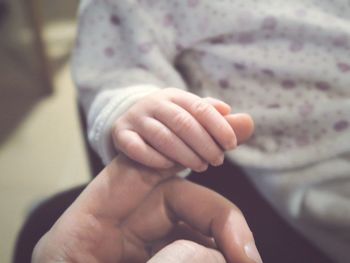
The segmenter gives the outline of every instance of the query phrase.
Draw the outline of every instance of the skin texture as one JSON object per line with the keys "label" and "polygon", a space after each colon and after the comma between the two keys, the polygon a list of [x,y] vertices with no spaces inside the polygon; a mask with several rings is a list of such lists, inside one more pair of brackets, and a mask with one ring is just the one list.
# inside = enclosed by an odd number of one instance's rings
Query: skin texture
{"label": "skin texture", "polygon": [[[223,163],[225,151],[232,150],[241,142],[248,138],[253,130],[253,122],[248,114],[229,114],[231,110],[230,106],[219,100],[212,98],[201,98],[189,92],[173,88],[168,88],[154,92],[138,101],[116,120],[114,124],[112,135],[116,149],[136,161],[146,166],[161,169],[167,169],[177,165],[190,168],[198,172],[205,171],[209,165],[218,166]],[[240,127],[237,131],[234,127]]]}
{"label": "skin texture", "polygon": [[114,262],[145,262],[149,259],[151,263],[164,262],[210,262],[253,263],[254,261],[246,256],[245,244],[254,244],[253,236],[241,212],[236,206],[220,195],[208,189],[172,175],[168,171],[158,172],[134,162],[121,155],[114,160],[94,179],[77,199],[59,219],[48,233],[44,235],[35,248],[32,262],[36,263],[49,262],[92,262]]}

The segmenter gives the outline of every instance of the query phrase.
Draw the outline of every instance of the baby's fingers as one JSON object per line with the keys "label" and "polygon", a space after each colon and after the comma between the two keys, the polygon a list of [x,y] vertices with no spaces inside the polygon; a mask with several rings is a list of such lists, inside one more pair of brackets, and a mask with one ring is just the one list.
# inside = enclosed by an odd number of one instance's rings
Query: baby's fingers
{"label": "baby's fingers", "polygon": [[224,116],[227,121],[233,129],[235,133],[237,139],[237,143],[240,144],[244,142],[250,138],[253,133],[254,129],[254,124],[253,120],[250,115],[245,113],[229,114],[231,110],[231,107],[227,104],[220,100],[214,98],[208,97],[203,99],[214,107],[222,116]]}
{"label": "baby's fingers", "polygon": [[207,97],[202,99],[207,102],[213,106],[222,116],[224,116],[228,115],[231,111],[231,107],[229,105],[222,101],[218,99],[210,97]]}
{"label": "baby's fingers", "polygon": [[167,169],[175,165],[174,163],[151,147],[145,143],[143,139],[135,132],[130,130],[119,130],[121,131],[116,131],[113,137],[114,143],[116,148],[135,161],[141,163],[146,166],[158,169]]}
{"label": "baby's fingers", "polygon": [[192,169],[198,172],[206,170],[208,166],[194,151],[175,134],[168,128],[162,123],[155,119],[146,117],[138,123],[137,130],[136,130],[144,139],[147,143],[160,153],[165,155],[170,159],[184,166]]}
{"label": "baby's fingers", "polygon": [[173,103],[169,102],[162,106],[162,110],[158,111],[154,114],[154,117],[167,127],[183,141],[187,145],[202,159],[207,162],[215,166],[221,165],[224,158],[224,154],[222,150],[207,132],[197,121],[193,116],[181,107]]}
{"label": "baby's fingers", "polygon": [[187,93],[180,93],[172,96],[172,101],[176,104],[183,108],[187,111],[198,121],[223,149],[227,150],[231,150],[235,147],[237,143],[235,134],[233,130],[230,126],[225,119],[216,108],[205,100],[193,94]]}

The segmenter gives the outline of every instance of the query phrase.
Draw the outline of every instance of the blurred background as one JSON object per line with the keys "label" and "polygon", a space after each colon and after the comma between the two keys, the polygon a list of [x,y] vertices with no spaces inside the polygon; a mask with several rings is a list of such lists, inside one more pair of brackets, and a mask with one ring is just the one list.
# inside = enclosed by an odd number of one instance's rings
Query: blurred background
{"label": "blurred background", "polygon": [[16,236],[28,213],[37,205],[46,198],[58,192],[88,182],[90,174],[78,115],[75,91],[70,74],[70,54],[73,47],[76,28],[76,16],[78,0],[0,0],[0,184],[0,262],[7,263],[11,261]]}

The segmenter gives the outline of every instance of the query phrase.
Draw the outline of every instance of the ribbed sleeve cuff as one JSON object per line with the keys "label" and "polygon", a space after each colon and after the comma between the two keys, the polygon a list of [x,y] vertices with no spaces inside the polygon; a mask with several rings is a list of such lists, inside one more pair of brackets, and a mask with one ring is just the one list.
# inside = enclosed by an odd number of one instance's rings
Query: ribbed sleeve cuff
{"label": "ribbed sleeve cuff", "polygon": [[143,97],[159,89],[158,87],[151,85],[140,85],[114,90],[106,90],[98,96],[92,105],[89,112],[88,121],[89,126],[88,129],[88,138],[91,145],[101,158],[104,164],[108,164],[113,159],[117,153],[114,146],[111,134],[111,130],[114,123],[121,115],[137,101]]}

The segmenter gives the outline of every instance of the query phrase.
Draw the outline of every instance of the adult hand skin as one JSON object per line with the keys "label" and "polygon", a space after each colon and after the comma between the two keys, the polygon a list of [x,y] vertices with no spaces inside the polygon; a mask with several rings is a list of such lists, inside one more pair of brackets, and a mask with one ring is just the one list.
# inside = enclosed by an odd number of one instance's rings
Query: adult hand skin
{"label": "adult hand skin", "polygon": [[163,262],[216,262],[245,263],[262,262],[256,248],[252,234],[241,212],[236,206],[220,195],[208,189],[164,172],[155,171],[140,165],[121,155],[109,164],[87,187],[77,199],[58,220],[48,233],[43,236],[36,246],[32,258],[32,263],[63,262],[69,263],[74,262],[114,262],[144,262],[148,261],[152,263]]}

